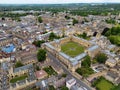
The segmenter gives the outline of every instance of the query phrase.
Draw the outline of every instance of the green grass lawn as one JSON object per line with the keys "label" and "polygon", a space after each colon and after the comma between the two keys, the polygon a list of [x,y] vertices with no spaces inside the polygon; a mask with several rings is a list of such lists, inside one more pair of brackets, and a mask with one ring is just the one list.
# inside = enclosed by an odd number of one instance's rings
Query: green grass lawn
{"label": "green grass lawn", "polygon": [[61,51],[68,55],[72,57],[74,57],[84,52],[84,46],[81,45],[75,42],[69,41],[71,42],[64,43],[66,44],[61,45]]}
{"label": "green grass lawn", "polygon": [[110,90],[115,87],[112,83],[103,78],[99,79],[101,80],[96,84],[96,87],[100,90]]}
{"label": "green grass lawn", "polygon": [[48,67],[43,68],[47,73],[49,75],[57,75],[57,71],[56,73],[55,70],[50,66]]}
{"label": "green grass lawn", "polygon": [[26,79],[28,76],[27,75],[23,75],[19,77],[16,77],[10,80],[10,83],[14,83],[18,81]]}

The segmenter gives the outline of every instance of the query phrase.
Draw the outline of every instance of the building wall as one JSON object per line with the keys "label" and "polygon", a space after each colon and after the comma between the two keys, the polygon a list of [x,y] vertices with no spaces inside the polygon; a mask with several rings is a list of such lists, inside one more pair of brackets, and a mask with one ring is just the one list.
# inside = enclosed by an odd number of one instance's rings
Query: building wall
{"label": "building wall", "polygon": [[10,90],[19,90],[23,89],[28,86],[32,85],[37,82],[35,81],[37,80],[34,80],[30,82],[29,82],[26,80],[25,84],[19,85],[16,83],[16,87],[14,87],[10,86]]}
{"label": "building wall", "polygon": [[4,46],[12,42],[13,44],[13,38],[8,38],[4,40],[0,40],[0,46]]}
{"label": "building wall", "polygon": [[92,51],[90,51],[86,50],[88,54],[91,58],[93,58],[100,52],[100,48],[98,48]]}
{"label": "building wall", "polygon": [[[59,54],[60,51],[57,49],[61,49],[60,45],[61,45],[67,42],[72,41],[73,41],[82,45],[86,47],[87,48],[93,45],[88,41],[74,36],[71,36],[63,38],[58,41],[54,41],[49,44],[54,47],[52,48],[51,48],[45,44],[44,46],[41,46],[45,48],[54,55],[55,55],[55,57],[62,61],[64,65],[72,71],[74,71],[79,67],[81,67],[81,61],[80,61],[75,65],[73,66],[71,62],[70,63],[69,58],[67,58]],[[91,52],[88,52],[88,53],[91,57],[95,56],[98,52],[100,50],[95,50]],[[58,46],[59,44],[59,48]]]}
{"label": "building wall", "polygon": [[107,60],[105,64],[111,67],[113,67],[117,64],[116,63],[112,63],[108,61]]}
{"label": "building wall", "polygon": [[24,70],[17,72],[13,72],[13,68],[12,67],[9,71],[9,75],[8,75],[10,79],[15,77],[18,76],[24,75],[25,73],[29,73],[28,72],[27,68],[26,70]]}

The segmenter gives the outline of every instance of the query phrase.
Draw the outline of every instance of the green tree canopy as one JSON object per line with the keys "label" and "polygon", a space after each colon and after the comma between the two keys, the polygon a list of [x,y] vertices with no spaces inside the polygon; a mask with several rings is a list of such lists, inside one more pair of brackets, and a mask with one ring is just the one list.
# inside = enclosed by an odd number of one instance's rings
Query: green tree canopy
{"label": "green tree canopy", "polygon": [[77,36],[84,39],[90,39],[90,36],[87,36],[87,33],[84,32],[83,34],[78,34]]}
{"label": "green tree canopy", "polygon": [[107,22],[105,23],[111,24],[115,24],[117,22],[113,19],[109,19],[105,20]]}
{"label": "green tree canopy", "polygon": [[42,17],[39,16],[38,18],[38,22],[41,23],[43,22]]}
{"label": "green tree canopy", "polygon": [[15,68],[23,66],[23,62],[22,64],[21,61],[17,61],[15,65]]}
{"label": "green tree canopy", "polygon": [[61,89],[62,90],[69,90],[66,86],[62,86]]}
{"label": "green tree canopy", "polygon": [[70,19],[70,17],[66,15],[65,17],[66,19]]}
{"label": "green tree canopy", "polygon": [[46,60],[46,51],[43,49],[39,49],[38,54],[37,52],[37,57],[39,62]]}
{"label": "green tree canopy", "polygon": [[120,84],[117,86],[116,86],[112,89],[110,90],[120,90]]}
{"label": "green tree canopy", "polygon": [[73,25],[77,24],[78,22],[78,20],[74,19],[73,20]]}
{"label": "green tree canopy", "polygon": [[94,58],[100,63],[105,63],[107,59],[107,57],[104,53],[100,53]]}
{"label": "green tree canopy", "polygon": [[38,47],[41,47],[41,44],[45,42],[44,40],[37,40],[39,41],[34,41],[33,44]]}
{"label": "green tree canopy", "polygon": [[90,67],[91,65],[91,61],[90,56],[86,56],[84,60],[82,61],[81,66],[84,67]]}
{"label": "green tree canopy", "polygon": [[112,44],[116,44],[116,45],[120,46],[120,26],[115,26],[117,27],[114,27],[109,30],[105,33],[105,37],[106,35]]}
{"label": "green tree canopy", "polygon": [[59,39],[61,37],[59,37],[52,32],[51,32],[49,37],[49,41],[50,39],[51,41],[55,39]]}
{"label": "green tree canopy", "polygon": [[84,77],[86,77],[94,73],[94,71],[89,67],[83,67],[76,69],[76,72]]}
{"label": "green tree canopy", "polygon": [[55,90],[54,86],[52,85],[50,85],[49,88],[49,90]]}

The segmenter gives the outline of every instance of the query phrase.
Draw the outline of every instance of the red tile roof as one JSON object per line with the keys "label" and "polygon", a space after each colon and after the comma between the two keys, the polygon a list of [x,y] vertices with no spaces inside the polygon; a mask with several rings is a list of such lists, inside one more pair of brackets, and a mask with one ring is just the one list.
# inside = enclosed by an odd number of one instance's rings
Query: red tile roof
{"label": "red tile roof", "polygon": [[37,78],[42,78],[48,74],[43,70],[39,70],[41,71],[36,71],[35,74]]}

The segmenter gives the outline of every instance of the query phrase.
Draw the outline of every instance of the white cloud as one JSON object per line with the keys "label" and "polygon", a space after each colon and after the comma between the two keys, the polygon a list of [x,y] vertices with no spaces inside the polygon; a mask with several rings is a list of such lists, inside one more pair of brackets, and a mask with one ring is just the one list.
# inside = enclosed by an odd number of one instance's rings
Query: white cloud
{"label": "white cloud", "polygon": [[15,4],[45,4],[58,3],[87,3],[94,2],[92,3],[101,2],[116,2],[120,3],[120,0],[0,0],[0,4],[12,4],[10,3]]}

